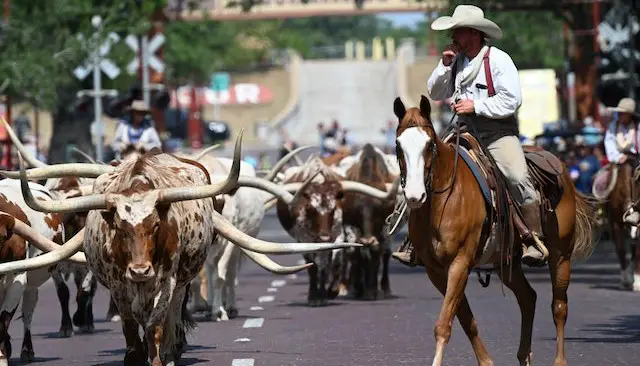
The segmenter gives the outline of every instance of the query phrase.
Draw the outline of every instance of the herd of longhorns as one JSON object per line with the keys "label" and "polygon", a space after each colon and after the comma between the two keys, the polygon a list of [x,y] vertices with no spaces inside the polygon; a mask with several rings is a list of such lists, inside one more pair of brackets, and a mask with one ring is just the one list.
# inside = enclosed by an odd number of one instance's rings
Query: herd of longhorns
{"label": "herd of longhorns", "polygon": [[[431,107],[424,95],[418,107],[407,109],[398,97],[393,108],[398,120],[396,155],[388,155],[368,143],[355,154],[325,158],[311,157],[304,163],[295,156],[302,148],[288,154],[262,177],[240,158],[242,131],[236,141],[233,158],[211,157],[206,150],[196,156],[166,154],[156,149],[144,153],[133,150],[119,162],[46,165],[30,156],[5,122],[5,127],[19,152],[20,172],[0,171],[7,179],[0,181],[0,304],[0,366],[6,365],[12,352],[7,328],[21,299],[25,335],[20,358],[27,363],[35,358],[29,330],[39,287],[52,275],[62,309],[60,335],[72,336],[73,325],[89,333],[93,328],[92,300],[98,282],[111,291],[110,315],[119,314],[126,343],[124,365],[175,365],[187,347],[186,334],[194,324],[191,313],[204,310],[212,320],[223,321],[238,315],[235,296],[236,276],[243,254],[272,273],[287,274],[307,269],[309,277],[308,306],[324,306],[338,294],[371,300],[391,295],[388,270],[393,232],[406,223],[418,261],[424,264],[430,280],[445,298],[434,331],[436,342],[433,365],[441,366],[456,315],[473,347],[479,365],[492,365],[464,291],[470,270],[484,264],[499,268],[501,280],[517,297],[522,317],[520,343],[517,355],[520,365],[531,365],[531,345],[536,294],[525,277],[518,258],[521,243],[515,237],[495,235],[499,215],[495,215],[496,186],[484,195],[478,171],[492,171],[483,165],[477,141],[465,132],[443,140],[436,134],[430,119]],[[587,258],[595,245],[592,235],[594,203],[576,191],[565,165],[547,151],[527,148],[525,154],[544,206],[544,233],[547,241],[553,298],[552,310],[557,336],[555,365],[567,365],[564,349],[564,329],[568,312],[567,288],[570,280],[571,260]],[[266,211],[275,206],[282,227],[296,243],[275,243],[256,239]],[[277,264],[266,255],[302,253],[307,264],[289,267]],[[71,318],[68,309],[69,291],[64,281],[73,273],[76,282],[78,310]],[[397,209],[402,212],[395,222],[384,222]],[[201,298],[202,273],[206,279],[206,299]],[[299,164],[280,171],[293,156]],[[29,181],[47,180],[43,186]],[[458,165],[464,149],[467,158]],[[25,170],[23,157],[32,168]]]}
{"label": "herd of longhorns", "polygon": [[[125,365],[140,365],[149,361],[154,365],[176,364],[186,348],[186,333],[194,324],[187,307],[188,299],[198,300],[199,272],[204,270],[207,277],[208,313],[217,320],[225,320],[238,315],[235,305],[235,277],[242,253],[267,270],[279,274],[288,274],[307,269],[313,282],[309,295],[310,306],[326,304],[331,257],[345,258],[341,251],[363,249],[357,238],[346,242],[343,227],[344,203],[354,194],[383,202],[394,201],[398,191],[398,175],[388,174],[387,184],[377,187],[343,177],[336,166],[328,167],[318,158],[280,172],[284,165],[302,149],[291,152],[263,178],[259,178],[252,166],[241,161],[241,132],[236,141],[233,159],[215,158],[205,153],[194,156],[171,155],[154,150],[142,154],[134,153],[110,164],[86,163],[47,165],[29,155],[6,123],[5,127],[19,151],[20,172],[1,171],[6,178],[0,182],[0,272],[3,290],[0,330],[0,365],[7,364],[11,351],[8,325],[21,299],[25,336],[20,358],[26,362],[33,361],[34,353],[29,330],[39,287],[52,275],[62,307],[61,336],[72,336],[74,323],[82,331],[93,331],[91,303],[98,282],[110,290],[111,299],[122,322],[126,346]],[[256,239],[265,211],[275,204],[284,227],[298,242],[276,243]],[[266,254],[304,253],[308,264],[288,267],[275,263]],[[71,317],[68,310],[69,291],[65,283],[70,274],[74,275],[78,291],[78,312]],[[378,253],[385,239],[366,225],[366,229],[349,231],[366,233],[365,245]],[[332,276],[334,287],[345,282],[347,276]],[[23,157],[32,168],[25,171]],[[144,339],[139,338],[140,326],[144,332]],[[31,182],[46,180],[44,185]],[[370,282],[368,273],[362,276]]]}

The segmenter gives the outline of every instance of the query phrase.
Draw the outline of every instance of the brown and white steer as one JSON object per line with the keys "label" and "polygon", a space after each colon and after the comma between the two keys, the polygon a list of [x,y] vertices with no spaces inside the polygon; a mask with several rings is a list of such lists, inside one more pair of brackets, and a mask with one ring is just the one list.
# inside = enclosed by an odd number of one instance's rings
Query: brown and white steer
{"label": "brown and white steer", "polygon": [[[344,242],[343,225],[343,208],[345,191],[351,191],[378,197],[387,197],[389,193],[352,181],[346,181],[319,158],[313,158],[302,166],[289,168],[284,173],[284,186],[286,190],[297,191],[292,200],[279,199],[276,207],[279,220],[284,229],[294,238],[301,242],[333,242],[340,243]],[[329,299],[335,298],[338,294],[337,283],[331,287],[330,270],[333,256],[338,251],[330,252],[307,253],[303,256],[307,263],[315,263],[315,266],[308,268],[309,282],[308,305],[313,306],[325,306]]]}
{"label": "brown and white steer", "polygon": [[[153,365],[175,365],[186,347],[186,332],[190,323],[183,304],[187,287],[200,270],[217,234],[222,235],[243,248],[260,253],[287,254],[342,248],[350,244],[303,244],[271,243],[252,238],[235,228],[216,211],[213,196],[223,194],[235,188],[239,173],[240,143],[238,139],[234,156],[234,164],[228,177],[222,182],[211,184],[206,169],[196,162],[153,151],[136,160],[125,161],[116,168],[97,177],[92,195],[53,202],[36,201],[23,184],[23,194],[29,206],[41,211],[59,212],[89,211],[85,228],[76,236],[84,239],[82,243],[74,237],[49,257],[52,263],[78,250],[83,243],[87,262],[100,283],[110,289],[121,316],[126,344],[125,365],[139,365],[151,360]],[[33,267],[28,260],[11,266],[0,264],[0,273],[45,265],[40,261],[33,261]],[[86,169],[89,173],[110,167],[99,166]],[[139,326],[144,328],[144,342],[138,337]],[[21,177],[26,185],[27,174],[21,166]],[[59,174],[53,166],[48,177]],[[77,168],[72,173],[79,176]]]}
{"label": "brown and white steer", "polygon": [[[19,180],[5,179],[0,182],[0,212],[5,213],[0,220],[0,263],[4,263],[36,257],[43,252],[25,239],[13,233],[13,220],[6,220],[11,217],[19,220],[32,228],[46,238],[58,244],[62,244],[64,237],[64,230],[61,214],[39,212],[28,207],[23,198]],[[21,350],[21,361],[26,362],[34,361],[34,353],[31,334],[31,324],[38,297],[38,288],[51,277],[51,268],[42,268],[31,272],[22,271],[0,275],[0,365],[6,365],[11,355],[11,345],[8,332],[9,324],[22,298],[22,304],[21,313],[24,326],[24,338]],[[44,186],[34,183],[28,183],[33,195],[37,200],[52,201],[52,194]]]}
{"label": "brown and white steer", "polygon": [[[363,298],[369,300],[374,300],[378,298],[378,287],[377,283],[381,263],[382,271],[380,286],[384,297],[389,297],[391,293],[388,268],[391,252],[390,239],[384,232],[385,219],[392,213],[395,205],[396,197],[382,200],[349,192],[345,194],[343,209],[343,222],[348,240],[363,244],[363,247],[346,250],[342,250],[347,260],[340,265],[343,275],[349,269],[347,282],[354,291],[355,298]],[[342,160],[338,167],[343,170],[346,179],[359,182],[381,190],[386,190],[387,186],[395,183],[395,191],[399,183],[399,169],[393,160],[381,151],[370,144],[366,144],[358,153]]]}

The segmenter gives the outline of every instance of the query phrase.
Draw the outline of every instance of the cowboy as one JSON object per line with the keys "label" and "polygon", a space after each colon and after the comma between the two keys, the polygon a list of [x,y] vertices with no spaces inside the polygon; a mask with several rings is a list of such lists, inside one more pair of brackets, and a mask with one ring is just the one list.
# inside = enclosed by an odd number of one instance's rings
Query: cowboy
{"label": "cowboy", "polygon": [[[609,108],[613,112],[617,112],[613,119],[610,123],[605,134],[604,143],[607,159],[614,164],[623,164],[630,162],[635,164],[637,160],[638,148],[637,121],[634,121],[634,117],[638,117],[635,111],[636,105],[634,100],[630,98],[623,98],[619,102],[616,108]],[[631,206],[623,216],[624,222],[636,226],[640,223],[640,213]]]}
{"label": "cowboy", "polygon": [[[516,223],[524,246],[522,262],[530,266],[540,266],[546,264],[548,252],[543,243],[538,194],[529,178],[524,153],[519,140],[519,132],[516,114],[522,102],[521,90],[518,71],[511,58],[507,53],[495,47],[487,45],[486,39],[501,39],[502,30],[493,22],[485,18],[482,9],[469,5],[460,5],[455,8],[453,15],[439,17],[430,25],[433,30],[451,30],[453,43],[444,49],[440,62],[428,80],[428,91],[432,100],[452,99],[452,106],[462,122],[473,127],[470,131],[484,144],[505,177],[517,190],[514,200],[520,204],[523,222],[515,215]],[[393,257],[406,263],[407,257],[411,258],[412,250],[410,244],[407,252],[395,252]],[[488,69],[485,64],[484,56],[488,57]]]}
{"label": "cowboy", "polygon": [[130,119],[123,119],[117,127],[114,139],[111,146],[118,156],[126,149],[134,146],[136,150],[148,151],[155,147],[162,149],[162,144],[160,138],[154,126],[154,122],[149,116],[150,110],[144,101],[134,100],[128,110]]}

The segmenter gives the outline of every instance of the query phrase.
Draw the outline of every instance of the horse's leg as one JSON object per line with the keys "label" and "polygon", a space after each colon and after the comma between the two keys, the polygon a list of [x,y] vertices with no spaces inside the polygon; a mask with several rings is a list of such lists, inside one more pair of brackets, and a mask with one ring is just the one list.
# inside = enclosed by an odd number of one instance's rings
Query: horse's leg
{"label": "horse's leg", "polygon": [[[453,260],[448,269],[444,299],[439,317],[436,323],[434,331],[436,340],[436,349],[434,357],[433,366],[441,366],[443,361],[445,347],[449,342],[451,334],[453,317],[458,311],[462,302],[465,297],[464,292],[468,278],[469,266],[469,260],[461,255]],[[462,306],[464,313],[469,316],[461,318],[461,323],[465,323],[468,330],[475,350],[478,345],[477,326],[474,327],[473,317],[468,304],[465,300],[466,306]],[[481,342],[480,349],[483,355],[488,355]],[[480,365],[482,359],[478,356]],[[490,361],[484,364],[492,365]]]}
{"label": "horse's leg", "polygon": [[531,345],[533,326],[537,296],[535,291],[530,284],[524,275],[522,268],[520,264],[514,264],[511,275],[507,274],[502,276],[499,270],[498,274],[503,283],[513,292],[517,299],[521,314],[521,327],[520,342],[517,357],[521,365],[530,365],[532,356]]}
{"label": "horse's leg", "polygon": [[635,268],[633,279],[633,291],[640,292],[640,240],[636,239],[632,241],[633,246],[631,250],[632,258],[631,263],[634,264]]}
{"label": "horse's leg", "polygon": [[629,289],[631,285],[628,273],[628,263],[626,256],[625,237],[622,226],[617,223],[612,223],[612,237],[615,247],[616,254],[617,254],[621,270],[621,289]]}
{"label": "horse's leg", "polygon": [[564,333],[566,321],[568,313],[568,306],[567,291],[570,281],[570,270],[571,262],[569,257],[562,255],[558,250],[552,250],[550,253],[549,267],[551,276],[553,293],[552,308],[552,312],[556,329],[556,357],[554,362],[554,366],[563,366],[567,365],[564,350]]}
{"label": "horse's leg", "polygon": [[[477,325],[465,294],[464,293],[456,315],[464,331],[471,343],[478,361],[478,364],[482,366],[487,366],[494,365],[479,334]],[[440,267],[428,265],[427,268],[427,273],[431,281],[441,294],[446,295],[447,283],[447,279],[443,269]]]}

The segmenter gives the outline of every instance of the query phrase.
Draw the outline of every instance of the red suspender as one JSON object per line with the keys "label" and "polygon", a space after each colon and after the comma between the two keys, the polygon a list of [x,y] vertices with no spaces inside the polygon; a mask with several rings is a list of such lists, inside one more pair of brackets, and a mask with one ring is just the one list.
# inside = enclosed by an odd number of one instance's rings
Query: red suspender
{"label": "red suspender", "polygon": [[487,84],[488,92],[488,96],[491,97],[495,95],[495,91],[491,73],[489,60],[490,50],[491,48],[489,47],[483,58],[485,74],[485,76]]}

